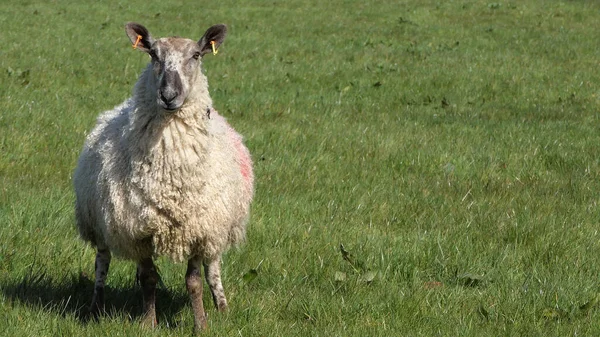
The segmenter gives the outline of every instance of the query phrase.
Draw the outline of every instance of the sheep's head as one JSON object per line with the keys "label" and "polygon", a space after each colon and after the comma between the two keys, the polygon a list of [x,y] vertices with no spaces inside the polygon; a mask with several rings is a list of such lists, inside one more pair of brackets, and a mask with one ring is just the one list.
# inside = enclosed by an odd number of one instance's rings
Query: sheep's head
{"label": "sheep's head", "polygon": [[189,39],[174,37],[162,38],[154,40],[147,29],[142,25],[135,23],[128,23],[125,28],[128,36],[132,43],[139,49],[149,54],[154,72],[154,80],[157,104],[165,110],[174,111],[182,107],[197,77],[196,75],[200,68],[201,58],[213,48],[210,42],[214,41],[214,47],[218,48],[223,41],[227,30],[225,25],[221,24],[211,26],[197,42]]}

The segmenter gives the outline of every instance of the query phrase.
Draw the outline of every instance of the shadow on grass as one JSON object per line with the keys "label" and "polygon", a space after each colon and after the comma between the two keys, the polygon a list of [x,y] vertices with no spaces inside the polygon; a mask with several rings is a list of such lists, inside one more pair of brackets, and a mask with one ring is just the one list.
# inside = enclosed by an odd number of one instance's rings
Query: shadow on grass
{"label": "shadow on grass", "polygon": [[[94,280],[83,273],[68,276],[61,280],[52,279],[45,271],[41,270],[35,272],[31,272],[20,280],[12,282],[5,280],[0,281],[0,290],[7,299],[21,303],[37,310],[41,310],[58,315],[62,317],[72,316],[82,324],[86,324],[93,320],[88,309],[92,297],[94,286]],[[126,316],[131,320],[141,319],[142,311],[142,298],[141,289],[132,282],[131,287],[119,288],[105,287],[106,317],[111,318]],[[175,327],[180,323],[175,320],[175,315],[188,305],[189,299],[187,294],[163,289],[159,286],[157,290],[157,315],[160,325],[171,327]]]}

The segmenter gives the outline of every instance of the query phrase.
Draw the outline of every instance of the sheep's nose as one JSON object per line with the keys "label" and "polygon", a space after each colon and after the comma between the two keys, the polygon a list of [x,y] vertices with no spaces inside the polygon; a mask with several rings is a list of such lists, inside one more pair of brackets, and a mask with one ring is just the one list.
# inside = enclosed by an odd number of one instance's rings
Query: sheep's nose
{"label": "sheep's nose", "polygon": [[161,89],[160,93],[160,97],[163,102],[167,105],[168,105],[173,102],[178,95],[178,92],[173,90],[162,91]]}

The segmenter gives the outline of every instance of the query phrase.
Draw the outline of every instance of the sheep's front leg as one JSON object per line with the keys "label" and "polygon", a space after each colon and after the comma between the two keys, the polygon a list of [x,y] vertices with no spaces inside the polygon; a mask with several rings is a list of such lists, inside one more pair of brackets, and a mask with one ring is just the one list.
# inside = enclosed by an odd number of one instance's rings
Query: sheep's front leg
{"label": "sheep's front leg", "polygon": [[154,264],[151,258],[146,258],[138,263],[138,279],[142,288],[143,302],[143,314],[142,325],[153,328],[157,325],[155,301],[156,301],[156,287],[159,277]]}
{"label": "sheep's front leg", "polygon": [[105,312],[105,302],[104,291],[105,283],[111,259],[111,255],[110,251],[106,248],[98,248],[95,261],[95,283],[93,296],[91,305],[89,310],[91,314],[96,317],[100,314]]}
{"label": "sheep's front leg", "polygon": [[227,302],[221,280],[221,258],[217,256],[217,258],[204,264],[205,276],[208,284],[210,288],[213,299],[214,304],[218,311],[223,312],[227,310]]}
{"label": "sheep's front leg", "polygon": [[197,331],[206,328],[207,322],[202,300],[203,282],[201,275],[201,259],[196,256],[189,260],[185,278],[187,291],[188,291],[190,298],[194,315],[194,330]]}

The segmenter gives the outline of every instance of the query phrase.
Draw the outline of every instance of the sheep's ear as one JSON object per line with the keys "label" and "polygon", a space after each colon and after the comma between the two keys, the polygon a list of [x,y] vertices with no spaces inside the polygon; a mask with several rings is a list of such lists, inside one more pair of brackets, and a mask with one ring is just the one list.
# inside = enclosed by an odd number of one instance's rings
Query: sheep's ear
{"label": "sheep's ear", "polygon": [[211,41],[216,41],[214,46],[216,50],[224,40],[227,32],[227,27],[223,24],[218,24],[209,28],[198,42],[201,51],[201,55],[205,55],[207,53],[212,51]]}
{"label": "sheep's ear", "polygon": [[[136,48],[148,53],[150,51],[151,47],[154,42],[154,40],[147,29],[143,26],[139,24],[132,22],[128,22],[125,27],[126,33],[130,40],[132,44]],[[140,37],[138,41],[138,36]]]}

